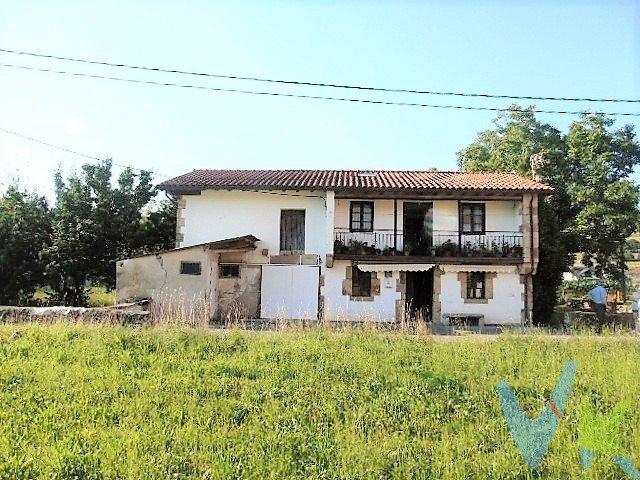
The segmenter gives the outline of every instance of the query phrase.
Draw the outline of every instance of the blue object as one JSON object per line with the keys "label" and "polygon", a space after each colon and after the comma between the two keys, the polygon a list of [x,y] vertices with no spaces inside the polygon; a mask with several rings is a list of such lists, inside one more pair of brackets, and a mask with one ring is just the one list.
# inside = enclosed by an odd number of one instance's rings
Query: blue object
{"label": "blue object", "polygon": [[603,286],[598,285],[589,291],[589,296],[592,301],[599,304],[606,305],[607,301],[607,295],[608,297],[607,291]]}
{"label": "blue object", "polygon": [[592,464],[597,454],[595,451],[588,449],[584,448],[580,448],[580,455],[582,468],[585,470],[588,470]]}
{"label": "blue object", "polygon": [[[548,401],[541,415],[535,419],[529,419],[520,406],[518,401],[508,383],[503,380],[498,385],[497,390],[505,418],[513,439],[529,467],[535,469],[539,466],[547,451],[560,422],[560,419]],[[577,366],[575,361],[568,361],[565,366],[555,389],[551,395],[551,400],[560,414],[565,411],[566,404],[572,388]]]}
{"label": "blue object", "polygon": [[617,463],[626,474],[631,478],[635,480],[640,480],[640,473],[630,459],[626,457],[615,456],[611,459]]}

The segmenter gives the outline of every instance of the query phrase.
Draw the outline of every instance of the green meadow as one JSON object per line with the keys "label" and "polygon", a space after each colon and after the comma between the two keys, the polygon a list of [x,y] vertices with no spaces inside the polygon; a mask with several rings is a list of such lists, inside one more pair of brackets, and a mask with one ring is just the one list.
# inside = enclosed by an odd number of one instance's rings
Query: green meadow
{"label": "green meadow", "polygon": [[[53,324],[0,326],[0,479],[138,479],[297,478],[301,479],[470,478],[585,478],[612,479],[625,478],[617,466],[600,456],[585,475],[579,462],[579,415],[586,403],[594,414],[611,414],[623,400],[630,403],[619,423],[619,447],[640,463],[640,342],[628,337],[558,339],[546,336],[504,336],[494,339],[472,337],[448,339],[361,330],[338,332],[325,330],[272,332],[210,331],[157,328],[135,330],[118,327]],[[576,380],[565,416],[539,471],[527,468],[509,435],[495,390],[500,379],[508,380],[528,414],[538,416],[564,365],[570,358],[579,362]]]}

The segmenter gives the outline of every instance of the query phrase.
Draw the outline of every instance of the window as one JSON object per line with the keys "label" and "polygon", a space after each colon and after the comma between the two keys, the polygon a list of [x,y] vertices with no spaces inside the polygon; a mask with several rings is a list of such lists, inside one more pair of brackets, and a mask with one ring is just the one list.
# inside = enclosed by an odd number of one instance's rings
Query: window
{"label": "window", "polygon": [[481,203],[460,203],[460,232],[466,234],[485,234],[485,204]]}
{"label": "window", "polygon": [[475,299],[479,300],[486,299],[486,272],[468,272],[467,275],[467,299]]}
{"label": "window", "polygon": [[180,274],[187,275],[201,275],[201,262],[194,262],[182,261],[180,265]]}
{"label": "window", "polygon": [[373,231],[373,214],[374,206],[373,202],[352,201],[350,204],[350,231],[355,232],[369,232]]}
{"label": "window", "polygon": [[304,253],[305,247],[305,210],[281,210],[280,238],[280,250],[284,253]]}
{"label": "window", "polygon": [[236,264],[219,264],[219,278],[240,278],[240,265]]}
{"label": "window", "polygon": [[352,290],[351,297],[367,297],[371,296],[371,272],[364,272],[354,266],[352,269]]}

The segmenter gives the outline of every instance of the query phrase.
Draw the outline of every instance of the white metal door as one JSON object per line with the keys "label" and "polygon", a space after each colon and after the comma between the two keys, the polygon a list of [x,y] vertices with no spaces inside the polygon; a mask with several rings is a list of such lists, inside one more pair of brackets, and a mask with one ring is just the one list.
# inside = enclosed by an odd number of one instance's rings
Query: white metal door
{"label": "white metal door", "polygon": [[262,265],[261,294],[261,317],[267,319],[317,319],[318,311],[319,266],[287,265]]}

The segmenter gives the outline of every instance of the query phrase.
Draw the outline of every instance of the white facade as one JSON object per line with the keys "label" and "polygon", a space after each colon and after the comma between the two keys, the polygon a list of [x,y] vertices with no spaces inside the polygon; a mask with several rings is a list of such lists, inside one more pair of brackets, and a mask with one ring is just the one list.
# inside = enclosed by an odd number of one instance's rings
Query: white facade
{"label": "white facade", "polygon": [[[183,195],[184,205],[181,214],[182,224],[178,230],[184,236],[179,246],[188,246],[210,241],[252,234],[260,239],[260,249],[267,249],[270,256],[280,254],[280,216],[282,210],[291,209],[305,210],[305,253],[323,256],[328,252],[325,209],[326,192],[252,192],[235,190],[230,191],[206,190],[198,195]],[[267,263],[267,258],[256,251],[251,260],[260,263]]]}
{"label": "white facade", "polygon": [[456,266],[446,266],[447,271],[440,275],[440,297],[433,299],[441,303],[441,315],[445,316],[451,314],[482,314],[486,324],[520,324],[522,319],[524,286],[520,280],[520,275],[515,267],[506,272],[504,268],[496,268],[494,273],[491,267],[480,267],[494,274],[491,298],[484,303],[470,303],[464,301],[461,282],[456,271],[451,271]]}
{"label": "white facade", "polygon": [[392,321],[396,319],[396,302],[401,300],[401,294],[396,288],[400,271],[392,271],[392,277],[382,277],[380,284],[380,294],[369,301],[354,300],[343,294],[342,284],[345,277],[345,268],[351,264],[347,261],[335,261],[332,268],[324,268],[324,286],[322,290],[324,298],[324,318],[331,321],[347,321],[370,322]]}
{"label": "white facade", "polygon": [[[493,200],[489,202],[484,202],[486,206],[486,231],[518,231],[521,224],[522,202],[510,200]],[[433,205],[433,231],[457,231],[459,222],[457,200],[429,200]],[[393,231],[394,227],[394,201],[390,199],[375,200],[374,225],[374,230]],[[335,199],[335,227],[349,229],[349,210],[351,201],[359,201],[362,199]],[[403,220],[403,204],[411,201],[397,200],[397,227],[402,230]]]}
{"label": "white facade", "polygon": [[[185,247],[248,235],[259,238],[255,249],[235,254],[232,260],[219,253],[211,254],[206,279],[184,278],[174,273],[168,277],[179,286],[180,282],[195,282],[211,290],[204,295],[211,300],[211,315],[218,318],[238,300],[249,301],[252,307],[245,310],[266,318],[278,317],[277,310],[282,308],[284,318],[324,319],[331,321],[397,321],[407,316],[409,299],[416,296],[416,291],[427,291],[429,318],[436,323],[452,315],[482,315],[485,324],[519,324],[530,307],[530,278],[533,273],[536,241],[534,223],[535,213],[530,210],[536,195],[484,198],[469,196],[439,198],[433,197],[425,200],[384,198],[380,199],[336,198],[332,191],[272,191],[205,190],[181,196],[178,214],[177,246]],[[520,239],[521,258],[436,258],[440,253],[430,253],[434,258],[411,257],[402,248],[404,202],[428,202],[432,204],[431,225],[434,245],[447,239],[457,244],[465,239],[459,231],[459,205],[460,201],[484,204],[486,235],[472,235],[484,242],[494,232],[512,233]],[[288,255],[281,251],[281,210],[305,210],[304,255]],[[342,234],[378,248],[378,253],[395,242],[397,247],[390,256],[366,257],[334,251],[334,241]],[[350,205],[352,201],[374,202],[373,232],[350,232]],[[485,272],[487,276],[486,299],[466,299],[465,275],[472,271]],[[356,284],[361,281],[357,265],[371,262],[386,265],[368,276],[369,291],[364,297]],[[220,266],[226,262],[241,264],[242,273],[238,278],[223,278]],[[314,311],[296,315],[301,305]],[[431,286],[417,286],[420,277]],[[418,275],[411,272],[407,264],[415,271],[429,272]],[[194,254],[183,249],[177,256]],[[123,278],[138,278],[124,273]]]}

